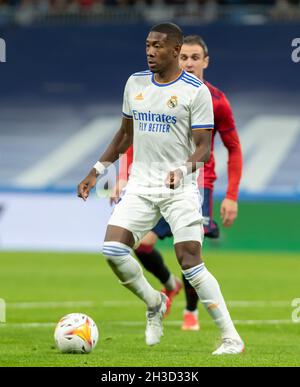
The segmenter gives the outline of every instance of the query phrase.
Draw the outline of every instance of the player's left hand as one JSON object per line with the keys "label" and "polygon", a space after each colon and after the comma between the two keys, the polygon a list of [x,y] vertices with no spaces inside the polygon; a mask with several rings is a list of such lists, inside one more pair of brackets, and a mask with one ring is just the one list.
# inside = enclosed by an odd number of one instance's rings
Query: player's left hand
{"label": "player's left hand", "polygon": [[238,204],[236,201],[226,198],[225,198],[221,204],[220,214],[221,216],[222,222],[224,227],[229,227],[233,224],[235,219],[236,219],[238,212]]}
{"label": "player's left hand", "polygon": [[172,189],[176,189],[180,184],[183,177],[183,174],[181,170],[179,169],[175,169],[177,170],[171,171],[169,172],[167,177],[165,181],[165,184],[168,188]]}

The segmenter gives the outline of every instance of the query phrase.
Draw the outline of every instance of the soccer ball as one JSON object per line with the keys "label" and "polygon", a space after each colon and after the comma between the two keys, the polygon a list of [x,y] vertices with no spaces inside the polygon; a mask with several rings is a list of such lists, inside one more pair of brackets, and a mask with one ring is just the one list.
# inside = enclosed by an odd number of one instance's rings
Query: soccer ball
{"label": "soccer ball", "polygon": [[94,321],[88,316],[84,314],[78,313],[71,313],[61,318],[57,325],[55,329],[54,336],[55,341],[58,349],[63,353],[87,353],[91,352],[96,345],[98,340],[98,330],[96,325]]}

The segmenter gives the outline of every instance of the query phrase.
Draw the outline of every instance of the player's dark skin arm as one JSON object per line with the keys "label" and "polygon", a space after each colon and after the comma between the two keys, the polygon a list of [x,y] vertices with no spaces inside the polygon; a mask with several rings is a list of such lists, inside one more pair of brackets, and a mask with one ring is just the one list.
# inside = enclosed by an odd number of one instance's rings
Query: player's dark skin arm
{"label": "player's dark skin arm", "polygon": [[[185,165],[188,170],[188,174],[189,174],[195,171],[199,168],[199,164],[196,163],[204,162],[208,162],[210,158],[211,145],[212,137],[212,130],[207,130],[203,129],[205,130],[193,131],[193,138],[196,146],[196,150],[190,157],[187,161]],[[169,188],[174,189],[178,187],[183,176],[182,172],[179,168],[174,171],[170,171],[168,175],[166,181],[166,186]]]}
{"label": "player's dark skin arm", "polygon": [[[99,161],[103,164],[107,166],[119,159],[120,155],[124,153],[132,144],[133,140],[133,123],[132,119],[128,119],[123,117],[120,129],[119,130],[106,150],[100,158]],[[78,197],[82,198],[83,200],[87,199],[92,188],[96,185],[97,179],[97,174],[95,168],[92,169],[84,180],[78,185],[77,189]]]}

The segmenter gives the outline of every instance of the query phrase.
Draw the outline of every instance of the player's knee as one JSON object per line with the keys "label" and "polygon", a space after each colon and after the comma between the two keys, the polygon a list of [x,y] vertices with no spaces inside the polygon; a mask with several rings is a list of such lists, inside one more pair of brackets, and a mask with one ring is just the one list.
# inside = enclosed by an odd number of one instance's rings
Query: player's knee
{"label": "player's knee", "polygon": [[120,263],[125,260],[128,255],[130,255],[131,251],[129,247],[119,242],[116,242],[110,241],[108,242],[104,242],[103,245],[102,249],[102,253],[107,260]]}
{"label": "player's knee", "polygon": [[156,234],[154,232],[150,231],[142,238],[140,246],[148,246],[150,249],[150,246],[153,250],[153,248],[156,243],[158,238]]}
{"label": "player's knee", "polygon": [[176,253],[178,261],[183,271],[191,268],[202,263],[202,261],[200,255],[200,251],[192,245],[188,243],[184,243],[176,245]]}
{"label": "player's knee", "polygon": [[200,262],[198,258],[199,257],[195,255],[185,254],[181,259],[179,262],[181,266],[182,270],[186,270],[191,268],[199,264]]}

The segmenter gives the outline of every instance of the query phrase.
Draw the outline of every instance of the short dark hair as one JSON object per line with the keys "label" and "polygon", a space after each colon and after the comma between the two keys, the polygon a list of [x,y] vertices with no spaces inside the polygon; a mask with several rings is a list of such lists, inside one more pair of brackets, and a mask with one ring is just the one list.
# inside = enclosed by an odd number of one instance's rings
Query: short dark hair
{"label": "short dark hair", "polygon": [[185,37],[184,36],[183,44],[192,45],[198,45],[202,47],[204,52],[204,57],[207,57],[208,55],[208,48],[205,42],[201,36],[197,35],[189,35]]}
{"label": "short dark hair", "polygon": [[151,28],[150,32],[158,32],[162,33],[167,34],[168,39],[173,41],[177,44],[181,46],[183,43],[183,35],[182,31],[180,27],[173,23],[161,23],[155,25]]}

